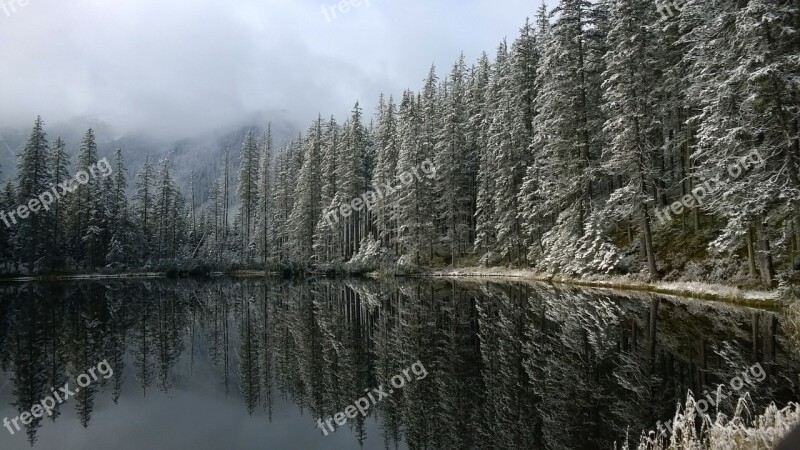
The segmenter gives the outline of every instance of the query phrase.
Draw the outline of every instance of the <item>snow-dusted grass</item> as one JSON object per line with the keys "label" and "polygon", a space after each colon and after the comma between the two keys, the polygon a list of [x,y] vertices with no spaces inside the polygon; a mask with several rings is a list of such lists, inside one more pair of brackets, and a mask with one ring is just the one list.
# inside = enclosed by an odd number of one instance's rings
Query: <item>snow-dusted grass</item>
{"label": "snow-dusted grass", "polygon": [[582,278],[572,278],[529,270],[505,268],[476,267],[468,268],[436,269],[429,275],[447,277],[486,277],[515,278],[592,287],[650,292],[711,300],[724,301],[752,306],[774,307],[781,304],[778,291],[743,290],[737,287],[711,283],[691,282],[662,282],[650,283],[638,278],[629,276],[590,276]]}
{"label": "snow-dusted grass", "polygon": [[[655,431],[648,436],[643,433],[635,450],[682,450],[686,449],[709,450],[770,450],[776,447],[795,427],[800,426],[800,404],[792,403],[779,410],[773,403],[760,415],[752,417],[751,405],[747,396],[740,398],[732,417],[728,418],[725,414],[717,412],[715,418],[708,414],[698,414],[693,396],[689,393],[683,409],[679,408],[672,421],[672,436],[656,439]],[[624,442],[621,449],[630,449],[630,443]],[[699,430],[697,427],[698,419],[701,424]]]}

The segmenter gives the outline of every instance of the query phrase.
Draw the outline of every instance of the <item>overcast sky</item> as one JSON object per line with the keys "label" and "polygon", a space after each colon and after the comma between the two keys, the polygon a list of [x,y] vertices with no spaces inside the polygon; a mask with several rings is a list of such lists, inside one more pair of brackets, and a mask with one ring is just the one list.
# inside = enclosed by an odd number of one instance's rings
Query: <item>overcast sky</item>
{"label": "overcast sky", "polygon": [[258,112],[281,112],[289,121],[304,127],[318,112],[343,118],[357,99],[372,109],[380,92],[398,95],[407,87],[418,89],[432,62],[445,74],[462,50],[470,63],[484,50],[492,54],[502,37],[515,38],[526,17],[533,17],[540,0],[371,0],[342,14],[331,0],[63,0],[0,0],[0,120],[3,126],[28,127],[38,113],[50,124],[76,117],[90,117],[111,124],[118,133],[144,131],[173,138],[189,136],[242,123]]}

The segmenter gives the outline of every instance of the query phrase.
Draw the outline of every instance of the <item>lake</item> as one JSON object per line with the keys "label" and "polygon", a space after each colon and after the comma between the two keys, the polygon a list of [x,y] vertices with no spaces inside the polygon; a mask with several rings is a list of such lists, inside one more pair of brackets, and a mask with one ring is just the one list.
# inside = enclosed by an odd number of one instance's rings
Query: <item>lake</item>
{"label": "lake", "polygon": [[800,355],[798,344],[786,336],[783,313],[675,297],[501,281],[402,280],[394,281],[348,280],[296,281],[218,278],[207,281],[146,280],[0,284],[0,417],[7,418],[0,432],[0,449],[272,449],[607,449],[624,440],[627,429],[634,436],[671,418],[688,391],[711,391],[721,382],[732,393],[721,407],[730,412],[737,397],[748,393],[759,412],[773,400],[779,405],[800,398]]}

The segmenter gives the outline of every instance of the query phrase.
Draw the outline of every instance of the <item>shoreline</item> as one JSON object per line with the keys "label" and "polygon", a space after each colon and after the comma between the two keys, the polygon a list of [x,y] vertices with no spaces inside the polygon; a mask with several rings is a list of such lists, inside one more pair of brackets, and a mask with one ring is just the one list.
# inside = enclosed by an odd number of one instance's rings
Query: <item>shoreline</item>
{"label": "shoreline", "polygon": [[585,279],[547,274],[523,269],[483,268],[470,268],[436,269],[422,275],[426,277],[439,278],[486,278],[524,280],[545,283],[613,290],[672,295],[703,300],[723,302],[744,306],[763,308],[784,308],[789,304],[780,298],[777,290],[768,291],[744,290],[729,285],[694,282],[644,282],[620,277],[604,279]]}
{"label": "shoreline", "polygon": [[113,279],[145,279],[166,278],[166,272],[144,272],[140,273],[106,274],[73,274],[51,275],[41,275],[25,276],[5,278],[0,278],[0,283],[46,282],[69,281],[96,280]]}
{"label": "shoreline", "polygon": [[[704,300],[724,302],[744,306],[764,308],[782,308],[788,305],[787,301],[780,299],[778,291],[744,290],[732,285],[692,282],[647,282],[618,277],[599,279],[568,277],[521,269],[470,267],[448,269],[440,268],[426,268],[424,272],[416,275],[400,276],[400,278],[479,278],[505,280],[520,280],[571,286],[623,291],[671,295]],[[28,276],[7,278],[0,278],[0,283],[51,282],[106,280],[169,279],[167,272],[139,272],[118,274],[71,274]],[[210,272],[209,277],[213,278],[227,276],[234,278],[269,277],[280,275],[273,271],[241,270],[228,273],[224,272]],[[368,278],[379,279],[387,277],[374,272],[367,274]],[[193,277],[179,277],[176,279],[190,279]]]}
{"label": "shoreline", "polygon": [[[180,276],[174,277],[166,272],[132,272],[130,273],[108,274],[55,274],[24,276],[10,277],[5,278],[0,277],[0,283],[49,282],[96,280],[143,279],[194,279],[198,277],[186,276]],[[277,272],[250,270],[239,270],[230,272],[214,271],[208,273],[206,278],[211,278],[227,276],[233,278],[264,277],[281,275]]]}

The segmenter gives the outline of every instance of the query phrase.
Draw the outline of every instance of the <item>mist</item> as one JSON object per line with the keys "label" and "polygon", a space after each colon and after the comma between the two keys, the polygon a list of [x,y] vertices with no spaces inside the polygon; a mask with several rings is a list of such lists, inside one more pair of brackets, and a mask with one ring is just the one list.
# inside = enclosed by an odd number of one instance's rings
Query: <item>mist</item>
{"label": "mist", "polygon": [[107,124],[112,138],[138,133],[159,139],[180,139],[265,121],[286,122],[301,130],[317,115],[344,117],[357,99],[368,112],[375,107],[380,93],[399,95],[406,88],[418,89],[432,62],[445,72],[463,50],[468,61],[474,61],[484,50],[491,55],[502,37],[515,38],[524,17],[533,16],[537,5],[524,0],[506,0],[502,4],[486,1],[409,1],[367,0],[342,12],[335,2],[263,0],[123,1],[80,0],[66,3],[53,0],[5,0],[0,9],[0,63],[5,70],[0,85],[0,123],[3,128],[28,128],[39,113],[48,125],[70,124],[77,120]]}

